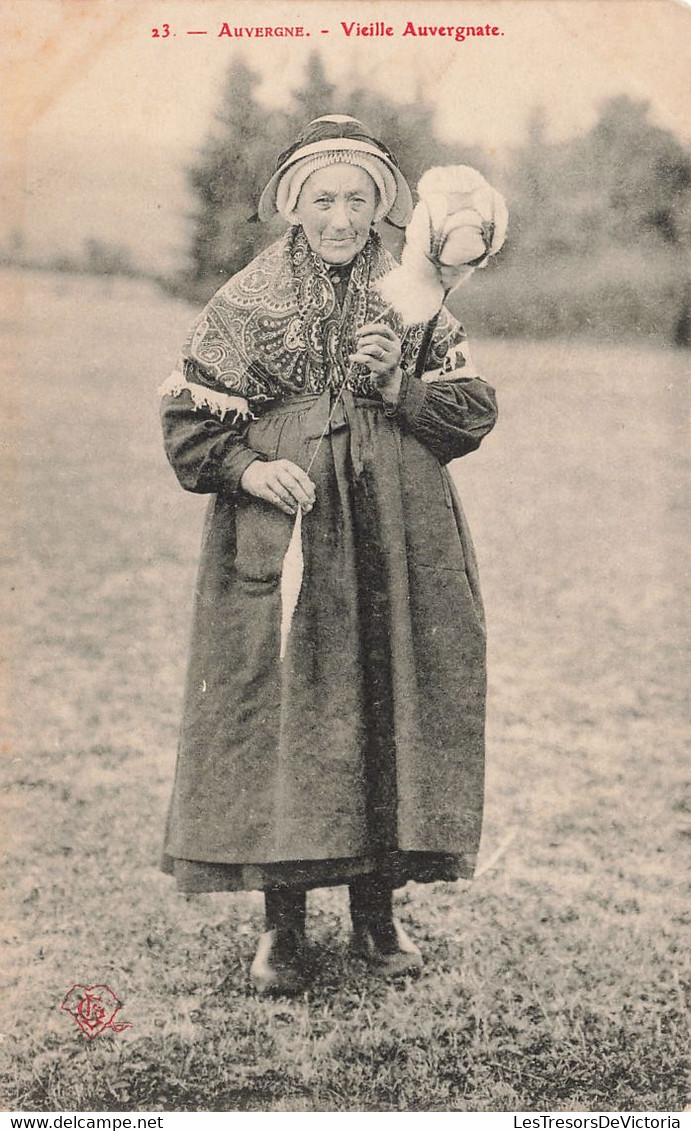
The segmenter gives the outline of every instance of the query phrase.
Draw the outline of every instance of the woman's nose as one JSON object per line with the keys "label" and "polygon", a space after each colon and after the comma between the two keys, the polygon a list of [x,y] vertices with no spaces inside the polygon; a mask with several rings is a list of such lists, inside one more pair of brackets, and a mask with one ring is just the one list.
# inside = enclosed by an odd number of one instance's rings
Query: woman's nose
{"label": "woman's nose", "polygon": [[338,230],[347,229],[350,225],[350,213],[346,202],[335,202],[331,212],[330,220],[332,227]]}

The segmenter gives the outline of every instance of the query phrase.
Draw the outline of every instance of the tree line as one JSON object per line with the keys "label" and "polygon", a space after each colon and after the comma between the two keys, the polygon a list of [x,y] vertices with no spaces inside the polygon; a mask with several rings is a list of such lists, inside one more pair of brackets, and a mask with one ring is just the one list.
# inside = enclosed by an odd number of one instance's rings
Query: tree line
{"label": "tree line", "polygon": [[[543,335],[579,332],[649,335],[687,346],[691,344],[691,287],[686,263],[691,235],[691,157],[676,136],[650,121],[648,103],[623,95],[603,101],[596,124],[585,133],[558,144],[549,140],[545,111],[537,106],[530,115],[522,142],[503,155],[440,139],[435,127],[435,106],[421,94],[403,106],[363,86],[346,94],[327,78],[318,53],[310,56],[303,81],[287,108],[269,112],[256,97],[260,79],[240,57],[232,61],[212,128],[187,175],[193,199],[188,265],[171,286],[196,302],[202,301],[285,228],[282,221],[262,225],[253,220],[260,192],[272,173],[276,156],[310,120],[329,112],[347,112],[363,121],[394,150],[412,187],[431,164],[463,163],[477,166],[506,196],[511,216],[509,237],[497,263],[483,273],[482,285],[464,289],[454,301],[470,311],[478,332]],[[382,235],[394,253],[400,246],[401,235],[383,224]]]}

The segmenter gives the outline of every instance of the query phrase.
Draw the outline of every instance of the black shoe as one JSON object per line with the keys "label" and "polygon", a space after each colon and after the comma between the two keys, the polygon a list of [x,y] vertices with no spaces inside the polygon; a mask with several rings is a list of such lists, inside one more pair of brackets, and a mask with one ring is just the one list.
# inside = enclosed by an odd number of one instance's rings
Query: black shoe
{"label": "black shoe", "polygon": [[250,979],[255,990],[259,994],[293,995],[302,992],[308,982],[308,975],[306,959],[306,941],[303,935],[296,931],[274,929],[265,932],[260,936],[254,958],[250,969]]}
{"label": "black shoe", "polygon": [[393,919],[387,924],[377,925],[367,921],[359,921],[354,924],[351,940],[351,950],[357,956],[365,959],[371,968],[383,974],[392,976],[419,973],[423,966],[423,959],[420,951],[397,920]]}

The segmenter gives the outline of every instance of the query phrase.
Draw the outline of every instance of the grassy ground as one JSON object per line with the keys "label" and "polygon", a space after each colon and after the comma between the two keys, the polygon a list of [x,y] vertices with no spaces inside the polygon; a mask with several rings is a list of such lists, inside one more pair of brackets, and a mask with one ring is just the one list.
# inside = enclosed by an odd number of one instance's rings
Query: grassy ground
{"label": "grassy ground", "polygon": [[620,248],[602,249],[599,254],[588,257],[553,256],[523,247],[513,258],[491,260],[484,271],[476,274],[474,285],[451,296],[450,306],[460,315],[470,333],[494,338],[551,339],[556,335],[569,336],[588,334],[610,341],[635,340],[662,347],[679,341],[680,323],[686,313],[688,335],[689,278],[686,257],[657,249],[630,249]]}
{"label": "grassy ground", "polygon": [[[7,685],[15,727],[4,763],[8,862],[5,867],[2,1072],[6,1105],[21,1110],[242,1109],[266,1111],[680,1109],[686,1101],[681,945],[688,914],[683,887],[688,834],[682,731],[684,405],[681,357],[668,352],[561,343],[478,342],[474,353],[499,388],[503,419],[481,450],[456,467],[483,570],[490,636],[489,774],[486,825],[478,879],[472,885],[409,886],[399,898],[401,918],[426,952],[427,965],[419,981],[385,985],[345,958],[345,890],[316,891],[310,898],[310,933],[321,958],[314,987],[298,1001],[255,1001],[245,987],[262,909],[258,894],[181,897],[156,867],[172,772],[203,500],[182,493],[162,457],[153,389],[166,374],[191,312],[141,285],[14,275],[3,310],[23,304],[22,328],[3,326],[3,354],[13,357],[18,333],[24,360],[9,440],[21,446],[21,459],[4,488],[21,566],[10,574],[8,613],[17,641]],[[120,996],[130,1028],[88,1042],[58,1005],[74,983],[106,983]]]}

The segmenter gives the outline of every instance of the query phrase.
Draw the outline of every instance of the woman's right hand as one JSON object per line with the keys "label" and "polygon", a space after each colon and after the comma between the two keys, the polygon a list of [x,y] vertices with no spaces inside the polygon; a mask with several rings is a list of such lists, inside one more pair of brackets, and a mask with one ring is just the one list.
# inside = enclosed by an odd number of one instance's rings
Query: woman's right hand
{"label": "woman's right hand", "polygon": [[288,515],[294,515],[300,506],[305,514],[312,509],[315,501],[315,487],[308,475],[296,464],[286,459],[267,461],[257,459],[247,466],[240,480],[240,486],[247,493],[271,503]]}

